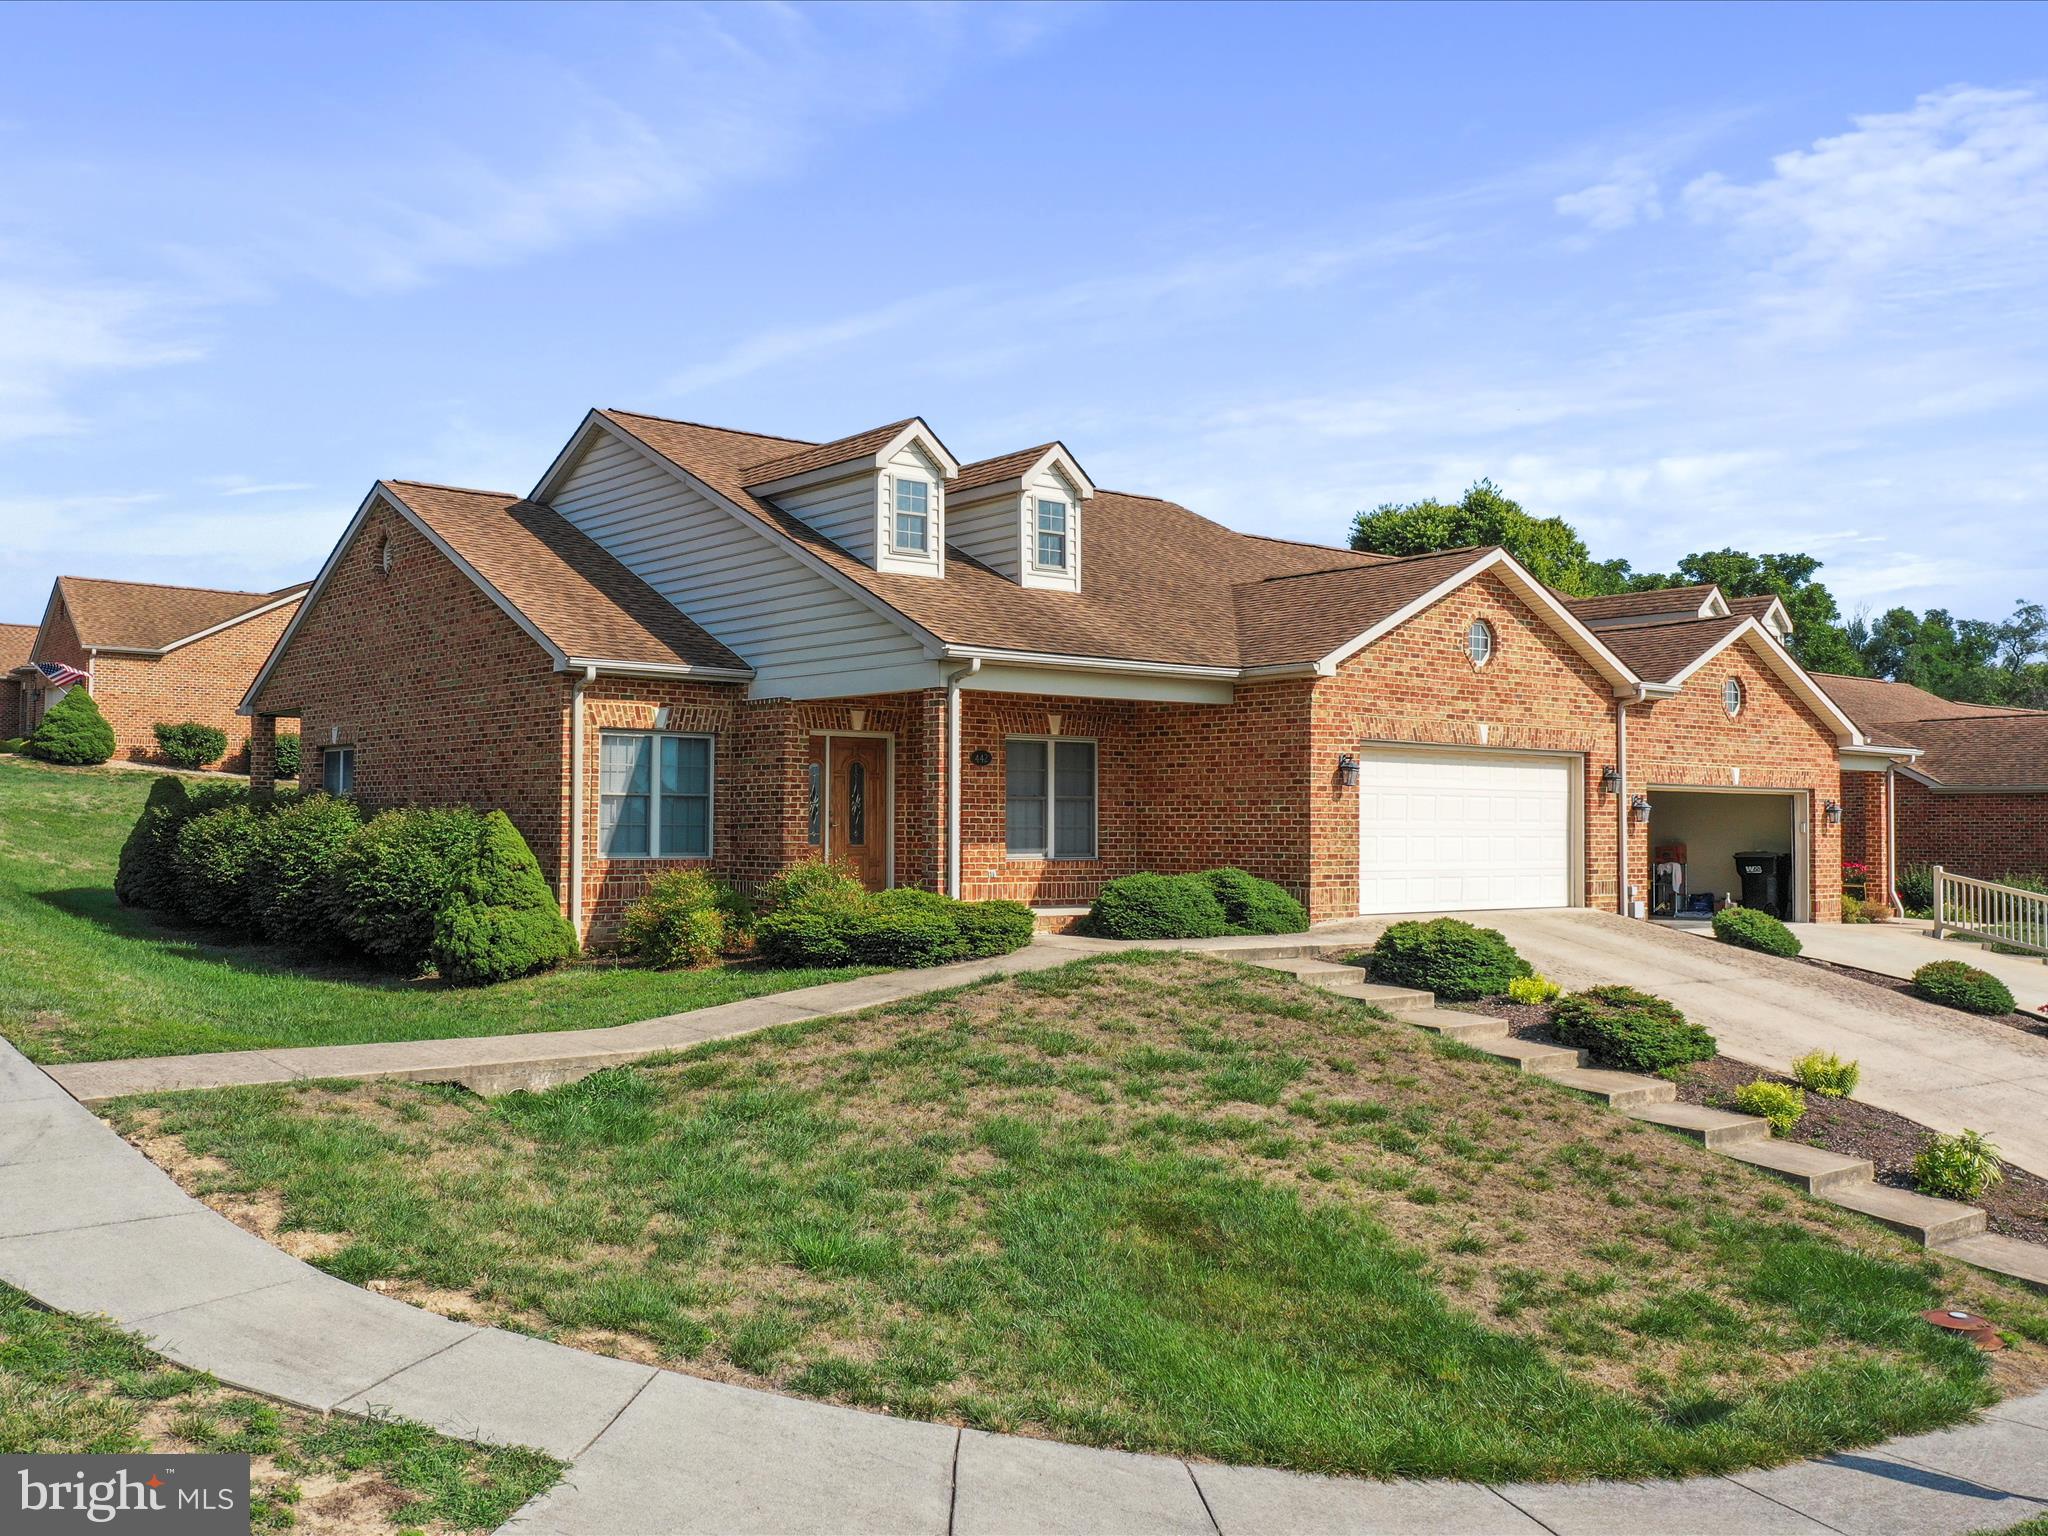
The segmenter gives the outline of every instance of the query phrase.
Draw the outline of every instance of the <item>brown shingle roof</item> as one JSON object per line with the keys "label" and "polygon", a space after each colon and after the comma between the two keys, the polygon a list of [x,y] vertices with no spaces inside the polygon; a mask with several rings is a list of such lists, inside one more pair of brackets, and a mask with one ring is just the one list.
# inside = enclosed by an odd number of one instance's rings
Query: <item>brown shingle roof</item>
{"label": "brown shingle roof", "polygon": [[1657,589],[1587,598],[1565,598],[1566,603],[1573,613],[1583,621],[1643,617],[1684,613],[1695,615],[1710,595],[1717,590],[1713,583]]}
{"label": "brown shingle roof", "polygon": [[1600,638],[1633,671],[1646,681],[1666,683],[1748,621],[1739,617],[1696,619],[1656,624],[1632,625],[1600,631]]}
{"label": "brown shingle roof", "polygon": [[1270,578],[1234,587],[1240,665],[1253,666],[1322,658],[1333,652],[1488,553],[1483,546]]}
{"label": "brown shingle roof", "polygon": [[1388,563],[1380,556],[1243,535],[1156,498],[1101,491],[1088,502],[1083,592],[1025,589],[950,548],[945,579],[873,570],[801,521],[746,490],[759,465],[788,441],[609,409],[600,414],[855,585],[862,588],[944,643],[981,648],[1230,668],[1239,664],[1236,586],[1273,576]]}
{"label": "brown shingle roof", "polygon": [[1773,595],[1728,598],[1724,596],[1730,610],[1734,615],[1755,617],[1761,622],[1774,604],[1778,604],[1782,601]]}
{"label": "brown shingle roof", "polygon": [[56,586],[82,646],[114,649],[157,650],[249,613],[309,584],[303,583],[273,593],[170,586],[149,583],[60,576]]}
{"label": "brown shingle roof", "polygon": [[418,516],[565,655],[593,660],[740,669],[746,664],[552,509],[507,493],[474,491],[407,481],[385,481],[386,491]]}
{"label": "brown shingle roof", "polygon": [[1816,682],[1875,741],[1923,749],[1911,769],[1942,785],[1954,787],[2026,786],[2048,788],[2048,713],[1947,700],[1913,685],[1880,679],[1815,673]]}
{"label": "brown shingle roof", "polygon": [[826,443],[806,446],[795,452],[786,452],[748,466],[746,484],[760,485],[813,470],[871,457],[916,418],[902,420]]}
{"label": "brown shingle roof", "polygon": [[948,483],[949,493],[970,490],[1021,475],[1058,444],[1050,442],[961,466],[960,474]]}
{"label": "brown shingle roof", "polygon": [[1837,674],[1815,673],[1814,678],[1845,712],[1865,728],[1926,720],[2008,715],[2017,712],[2006,708],[1949,700],[1910,684],[1881,679]]}
{"label": "brown shingle roof", "polygon": [[38,630],[36,625],[0,624],[0,675],[28,664]]}

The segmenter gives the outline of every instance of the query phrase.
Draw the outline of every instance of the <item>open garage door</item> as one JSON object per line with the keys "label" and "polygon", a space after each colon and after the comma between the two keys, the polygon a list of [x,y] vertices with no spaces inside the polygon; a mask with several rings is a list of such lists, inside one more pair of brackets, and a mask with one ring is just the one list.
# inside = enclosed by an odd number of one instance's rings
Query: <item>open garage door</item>
{"label": "open garage door", "polygon": [[1574,759],[1506,753],[1367,749],[1360,754],[1360,913],[1487,910],[1568,906],[1573,900]]}

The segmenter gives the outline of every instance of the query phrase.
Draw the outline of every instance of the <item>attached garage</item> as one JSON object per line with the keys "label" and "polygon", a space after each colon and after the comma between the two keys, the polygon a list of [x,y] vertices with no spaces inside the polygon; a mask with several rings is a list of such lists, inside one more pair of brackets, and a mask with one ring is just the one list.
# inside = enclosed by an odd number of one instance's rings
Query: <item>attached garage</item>
{"label": "attached garage", "polygon": [[1577,757],[1500,751],[1449,751],[1367,747],[1360,752],[1360,911],[1364,914],[1564,907],[1577,901],[1580,838],[1577,811],[1582,764]]}

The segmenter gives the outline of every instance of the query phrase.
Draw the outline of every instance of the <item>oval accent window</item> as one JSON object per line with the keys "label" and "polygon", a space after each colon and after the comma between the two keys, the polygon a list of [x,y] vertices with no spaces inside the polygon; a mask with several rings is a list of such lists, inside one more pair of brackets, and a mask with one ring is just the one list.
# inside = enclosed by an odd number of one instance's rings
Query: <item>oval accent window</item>
{"label": "oval accent window", "polygon": [[1740,679],[1730,678],[1723,683],[1722,700],[1726,712],[1731,719],[1739,716],[1745,701],[1745,691]]}
{"label": "oval accent window", "polygon": [[1493,657],[1495,650],[1495,635],[1492,627],[1485,619],[1474,620],[1466,635],[1466,649],[1468,657],[1474,667],[1484,667]]}

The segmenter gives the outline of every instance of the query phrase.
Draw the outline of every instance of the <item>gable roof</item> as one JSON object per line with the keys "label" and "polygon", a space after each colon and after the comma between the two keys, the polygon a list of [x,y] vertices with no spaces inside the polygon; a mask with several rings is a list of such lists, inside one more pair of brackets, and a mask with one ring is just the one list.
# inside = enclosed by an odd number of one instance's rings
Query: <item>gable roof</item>
{"label": "gable roof", "polygon": [[821,444],[812,444],[747,465],[747,484],[761,485],[813,470],[871,457],[918,418],[913,417]]}
{"label": "gable roof", "polygon": [[210,589],[60,575],[55,584],[52,601],[60,598],[81,645],[91,649],[148,652],[161,652],[274,607],[303,593],[309,584],[302,582],[271,592]]}
{"label": "gable roof", "polygon": [[1601,631],[1603,640],[1643,680],[1655,683],[1674,683],[1688,668],[1705,660],[1749,621],[1746,617],[1690,619],[1613,628]]}
{"label": "gable roof", "polygon": [[1815,673],[1816,680],[1873,739],[1920,749],[1918,758],[1900,770],[1936,788],[2048,788],[2048,711],[2023,710],[1944,699],[1914,685],[1882,679]]}
{"label": "gable roof", "polygon": [[1566,604],[1577,617],[1588,622],[1643,618],[1650,619],[1677,614],[1704,616],[1710,599],[1720,595],[1715,584],[1707,583],[1681,587],[1662,588],[1585,598],[1566,598]]}
{"label": "gable roof", "polygon": [[1468,571],[1488,550],[1477,546],[1408,557],[1383,557],[1366,566],[1346,566],[1272,576],[1233,587],[1241,662],[1249,667],[1326,657],[1432,591],[1446,579]]}
{"label": "gable roof", "polygon": [[955,493],[975,489],[1004,480],[1016,478],[1029,470],[1048,453],[1062,445],[1057,442],[1049,442],[1032,447],[963,465],[958,476],[949,483],[949,489]]}
{"label": "gable roof", "polygon": [[1758,596],[1725,598],[1726,605],[1732,614],[1754,617],[1766,623],[1775,609],[1788,632],[1793,626],[1789,611],[1780,598],[1771,593]]}
{"label": "gable roof", "polygon": [[29,663],[38,631],[38,625],[5,624],[0,626],[0,674],[8,673]]}

